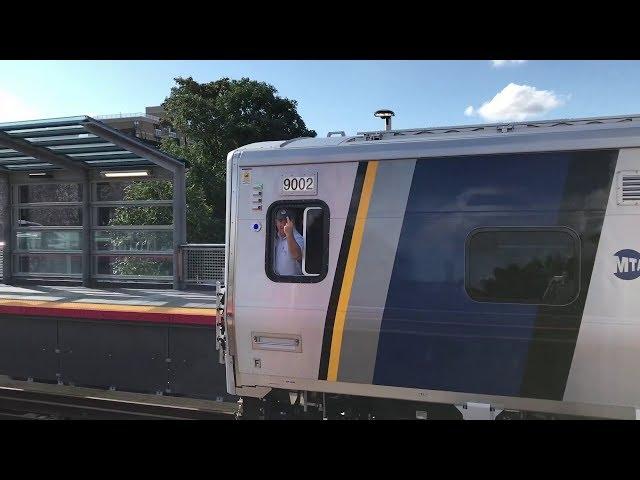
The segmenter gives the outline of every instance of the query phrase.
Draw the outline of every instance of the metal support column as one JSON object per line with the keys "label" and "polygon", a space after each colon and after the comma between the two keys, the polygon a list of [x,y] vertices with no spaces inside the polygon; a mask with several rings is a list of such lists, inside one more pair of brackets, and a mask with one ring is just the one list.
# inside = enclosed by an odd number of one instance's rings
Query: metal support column
{"label": "metal support column", "polygon": [[2,239],[5,244],[3,250],[3,274],[0,280],[2,283],[9,284],[12,282],[12,274],[13,270],[12,259],[12,247],[14,242],[13,237],[12,190],[9,174],[0,176],[0,200],[2,203],[0,206],[0,224]]}
{"label": "metal support column", "polygon": [[90,206],[91,196],[91,187],[89,171],[88,171],[84,173],[83,181],[82,204],[82,223],[83,227],[82,236],[82,285],[89,288],[93,286],[92,275],[92,263],[91,252],[92,248],[91,233],[91,210]]}
{"label": "metal support column", "polygon": [[187,238],[186,231],[186,180],[185,169],[183,165],[177,165],[173,171],[173,229],[174,251],[174,264],[173,279],[174,289],[182,289],[184,282],[182,272],[182,262],[180,246],[186,243]]}

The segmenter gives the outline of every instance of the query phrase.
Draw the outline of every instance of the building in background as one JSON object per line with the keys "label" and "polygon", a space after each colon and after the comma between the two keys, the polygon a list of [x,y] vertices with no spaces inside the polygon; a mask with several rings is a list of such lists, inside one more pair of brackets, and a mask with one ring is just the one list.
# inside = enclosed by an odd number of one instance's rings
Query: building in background
{"label": "building in background", "polygon": [[178,133],[171,127],[162,125],[162,121],[164,114],[163,106],[152,106],[146,108],[144,113],[123,113],[107,115],[100,115],[95,118],[125,133],[136,137],[152,145],[157,147],[163,139],[168,138],[174,139],[178,144],[186,144],[186,138]]}

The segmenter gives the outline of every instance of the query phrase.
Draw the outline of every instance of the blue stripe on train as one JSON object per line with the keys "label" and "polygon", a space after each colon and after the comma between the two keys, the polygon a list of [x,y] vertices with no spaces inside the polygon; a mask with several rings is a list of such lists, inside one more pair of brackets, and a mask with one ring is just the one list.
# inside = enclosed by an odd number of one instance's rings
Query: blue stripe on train
{"label": "blue stripe on train", "polygon": [[576,153],[547,153],[427,159],[417,161],[382,322],[373,384],[500,395],[519,395],[538,312],[538,306],[528,305],[479,303],[468,298],[464,286],[465,242],[470,231],[477,227],[500,226],[553,226],[557,224],[559,210],[562,204],[569,165]]}

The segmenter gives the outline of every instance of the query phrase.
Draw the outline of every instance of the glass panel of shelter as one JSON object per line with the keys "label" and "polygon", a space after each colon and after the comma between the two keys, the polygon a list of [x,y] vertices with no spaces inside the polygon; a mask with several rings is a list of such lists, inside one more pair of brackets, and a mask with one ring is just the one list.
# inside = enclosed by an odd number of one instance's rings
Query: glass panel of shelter
{"label": "glass panel of shelter", "polygon": [[161,178],[139,179],[97,180],[92,183],[91,205],[92,209],[92,251],[94,276],[98,278],[129,278],[133,277],[157,280],[170,279],[173,274],[173,183],[169,180]]}
{"label": "glass panel of shelter", "polygon": [[15,246],[13,269],[16,276],[48,276],[75,277],[81,275],[81,251],[82,247],[81,234],[83,221],[82,212],[83,187],[81,183],[68,181],[54,183],[50,182],[19,184],[13,186],[14,247]]}

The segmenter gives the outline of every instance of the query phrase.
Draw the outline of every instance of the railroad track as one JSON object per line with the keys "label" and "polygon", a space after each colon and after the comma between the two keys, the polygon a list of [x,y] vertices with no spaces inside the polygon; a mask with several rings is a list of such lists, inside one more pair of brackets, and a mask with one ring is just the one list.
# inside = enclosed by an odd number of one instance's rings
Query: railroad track
{"label": "railroad track", "polygon": [[149,402],[122,400],[94,397],[77,397],[26,391],[19,389],[10,389],[5,387],[0,390],[0,419],[43,420],[77,420],[81,419],[96,420],[121,420],[125,419],[138,420],[231,420],[235,419],[234,411],[228,407],[217,411],[192,407],[157,404]]}

